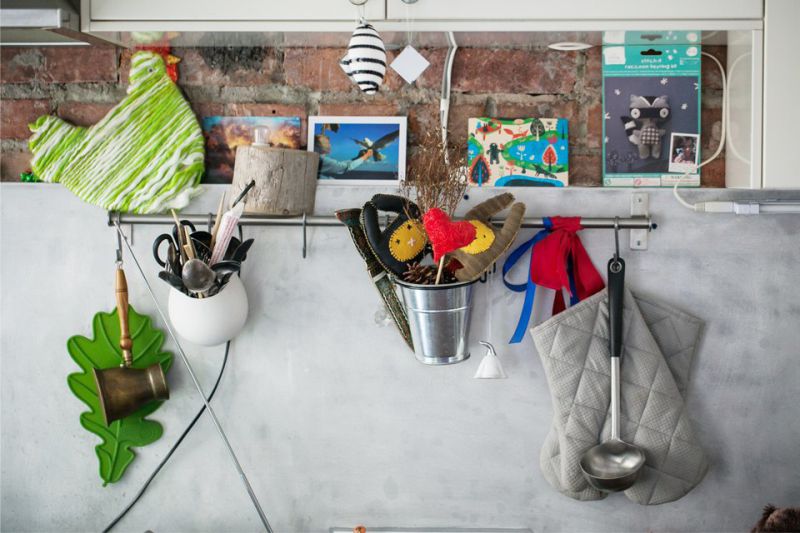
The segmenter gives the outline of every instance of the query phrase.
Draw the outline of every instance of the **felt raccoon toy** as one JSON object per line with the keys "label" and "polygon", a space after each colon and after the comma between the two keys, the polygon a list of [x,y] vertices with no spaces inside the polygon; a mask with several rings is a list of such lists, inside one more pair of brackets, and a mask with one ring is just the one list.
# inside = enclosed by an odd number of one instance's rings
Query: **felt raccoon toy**
{"label": "felt raccoon toy", "polygon": [[652,158],[659,159],[661,155],[661,140],[667,131],[660,127],[667,121],[670,115],[670,109],[668,96],[646,96],[630,95],[630,116],[621,117],[626,133],[630,142],[638,147],[640,159]]}

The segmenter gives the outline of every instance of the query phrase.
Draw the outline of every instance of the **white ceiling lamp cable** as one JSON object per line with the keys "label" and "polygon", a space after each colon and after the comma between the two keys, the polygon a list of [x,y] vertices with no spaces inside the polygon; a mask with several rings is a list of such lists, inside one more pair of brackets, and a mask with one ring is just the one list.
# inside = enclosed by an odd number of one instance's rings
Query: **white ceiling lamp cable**
{"label": "white ceiling lamp cable", "polygon": [[[673,195],[680,204],[687,208],[697,212],[712,213],[726,213],[740,215],[756,215],[762,213],[800,213],[800,202],[784,201],[747,201],[743,202],[729,201],[712,201],[700,202],[693,204],[686,201],[678,192],[678,188],[682,181],[690,175],[690,171],[686,171],[676,182],[673,188]],[[695,171],[715,160],[720,154],[726,143],[729,114],[729,100],[727,80],[725,70],[720,61],[714,56],[706,52],[701,53],[712,59],[718,67],[721,75],[723,93],[720,141],[713,155],[698,165]]]}
{"label": "white ceiling lamp cable", "polygon": [[442,88],[440,102],[440,117],[442,142],[446,147],[448,135],[448,122],[450,102],[451,83],[453,63],[456,52],[458,48],[453,32],[446,32],[446,36],[448,41],[448,48],[444,68],[442,83]]}

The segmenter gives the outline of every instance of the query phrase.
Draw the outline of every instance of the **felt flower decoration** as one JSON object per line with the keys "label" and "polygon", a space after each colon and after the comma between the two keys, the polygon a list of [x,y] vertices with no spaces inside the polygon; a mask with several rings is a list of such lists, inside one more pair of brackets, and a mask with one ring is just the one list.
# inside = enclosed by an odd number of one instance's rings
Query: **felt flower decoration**
{"label": "felt flower decoration", "polygon": [[[479,278],[508,248],[514,241],[521,226],[525,212],[525,205],[520,202],[514,203],[514,196],[509,193],[503,193],[486,200],[475,206],[466,213],[465,218],[475,225],[477,232],[476,240],[468,246],[459,249],[453,252],[452,257],[462,265],[456,272],[456,277],[461,281],[468,281]],[[507,208],[510,208],[502,227],[496,227],[491,222],[491,218]]]}
{"label": "felt flower decoration", "polygon": [[433,250],[434,261],[438,263],[441,257],[449,253],[472,243],[476,236],[476,227],[468,221],[452,222],[447,214],[438,208],[432,208],[426,212],[423,218],[423,223]]}
{"label": "felt flower decoration", "polygon": [[[415,263],[420,261],[423,255],[427,241],[422,230],[422,224],[417,220],[420,211],[417,205],[401,196],[382,194],[376,194],[370,201],[365,204],[360,215],[360,223],[366,236],[368,245],[375,257],[385,269],[398,276],[402,276],[408,269],[410,263]],[[379,211],[395,214],[395,218],[385,229],[381,229]]]}

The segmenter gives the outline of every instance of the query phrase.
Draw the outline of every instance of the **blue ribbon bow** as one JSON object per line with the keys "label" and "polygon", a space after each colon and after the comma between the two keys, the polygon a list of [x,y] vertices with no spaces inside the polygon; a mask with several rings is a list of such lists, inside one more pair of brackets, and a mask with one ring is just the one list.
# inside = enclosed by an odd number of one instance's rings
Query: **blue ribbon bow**
{"label": "blue ribbon bow", "polygon": [[[506,279],[506,275],[530,248],[532,260],[535,245],[549,235],[552,231],[552,221],[548,216],[543,219],[544,228],[535,234],[532,238],[525,242],[510,253],[503,265],[502,271],[503,275],[503,281],[507,288],[515,292],[525,292],[525,298],[516,329],[508,344],[520,343],[523,338],[532,314],[536,285],[532,280],[532,275],[529,267],[527,281],[523,284],[513,284]],[[573,262],[570,254],[567,261],[567,270],[571,293],[570,305],[576,304],[579,300],[577,293],[573,271]]]}

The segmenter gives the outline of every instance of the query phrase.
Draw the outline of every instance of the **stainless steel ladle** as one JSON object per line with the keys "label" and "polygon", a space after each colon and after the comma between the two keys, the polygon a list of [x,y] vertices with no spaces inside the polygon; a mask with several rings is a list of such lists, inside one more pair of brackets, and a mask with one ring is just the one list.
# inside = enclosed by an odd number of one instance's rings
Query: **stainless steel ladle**
{"label": "stainless steel ladle", "polygon": [[608,294],[609,337],[611,361],[611,439],[593,447],[584,453],[580,461],[580,467],[589,484],[600,491],[609,492],[623,491],[631,487],[636,481],[645,462],[645,454],[641,449],[620,439],[620,357],[622,349],[624,277],[625,263],[619,256],[617,236],[617,251],[608,264]]}

